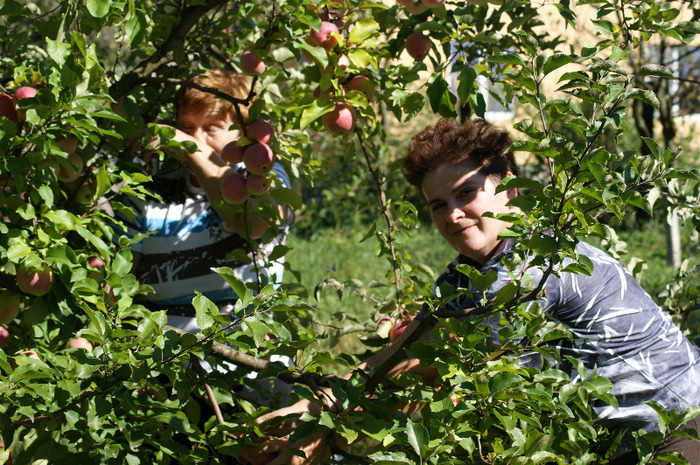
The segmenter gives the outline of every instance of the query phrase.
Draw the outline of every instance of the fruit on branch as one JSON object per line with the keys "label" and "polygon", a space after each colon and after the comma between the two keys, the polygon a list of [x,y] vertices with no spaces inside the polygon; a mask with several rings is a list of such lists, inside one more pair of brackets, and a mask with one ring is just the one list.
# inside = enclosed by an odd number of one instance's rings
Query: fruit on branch
{"label": "fruit on branch", "polygon": [[92,203],[95,193],[95,179],[87,179],[77,187],[73,193],[72,198],[77,204],[82,205],[88,205]]}
{"label": "fruit on branch", "polygon": [[27,350],[20,352],[20,355],[23,355],[29,358],[35,359],[37,360],[41,360],[37,352],[33,350]]}
{"label": "fruit on branch", "polygon": [[407,52],[414,60],[421,61],[428,55],[432,44],[429,38],[420,32],[414,32],[406,38],[405,47]]}
{"label": "fruit on branch", "polygon": [[81,157],[78,153],[72,152],[69,156],[69,164],[61,164],[58,171],[57,176],[59,180],[65,183],[76,181],[80,177],[83,172],[84,167],[84,163]]}
{"label": "fruit on branch", "polygon": [[[15,91],[14,97],[14,101],[16,105],[20,100],[27,98],[31,98],[36,96],[37,92],[35,88],[26,86],[22,86]],[[20,123],[24,121],[26,117],[26,110],[22,109],[16,109],[17,115],[17,119]]]}
{"label": "fruit on branch", "polygon": [[20,266],[17,271],[16,280],[18,286],[22,292],[37,296],[43,296],[49,292],[53,283],[53,275],[51,271],[47,269],[44,269],[31,272]]}
{"label": "fruit on branch", "polygon": [[268,144],[274,136],[274,128],[268,120],[262,119],[257,119],[248,126],[246,130],[246,134],[248,138],[252,139],[264,144]]}
{"label": "fruit on branch", "polygon": [[253,195],[261,195],[267,193],[269,186],[269,180],[267,176],[255,175],[249,175],[246,179],[246,187],[248,194]]}
{"label": "fruit on branch", "polygon": [[92,352],[93,348],[92,344],[86,339],[82,337],[74,338],[69,340],[67,344],[68,348],[83,349],[89,352]]}
{"label": "fruit on branch", "polygon": [[246,74],[254,74],[258,75],[264,73],[266,69],[266,65],[255,51],[251,50],[247,50],[242,53],[240,64],[242,71]]}
{"label": "fruit on branch", "polygon": [[327,132],[334,134],[340,132],[345,132],[353,130],[356,122],[356,117],[354,108],[348,102],[336,102],[333,110],[327,113],[322,116],[322,123]]}
{"label": "fruit on branch", "polygon": [[0,115],[1,115],[10,120],[17,123],[17,113],[15,107],[15,102],[12,96],[8,94],[0,94]]}
{"label": "fruit on branch", "polygon": [[350,66],[350,62],[348,57],[344,54],[342,54],[338,59],[337,65],[341,70],[345,70]]}
{"label": "fruit on branch", "polygon": [[415,317],[411,316],[407,318],[400,320],[394,324],[389,333],[389,337],[392,342],[396,340],[404,331],[413,319]]}
{"label": "fruit on branch", "polygon": [[311,45],[320,46],[328,51],[334,48],[338,45],[338,39],[332,34],[338,34],[339,31],[336,25],[327,21],[323,21],[319,29],[311,31],[308,36],[308,40]]}
{"label": "fruit on branch", "polygon": [[0,348],[4,348],[7,344],[9,339],[9,331],[4,326],[0,326]]}
{"label": "fruit on branch", "polygon": [[243,160],[248,172],[255,175],[265,175],[272,169],[274,162],[274,154],[271,148],[267,144],[261,143],[255,143],[244,150]]}
{"label": "fruit on branch", "polygon": [[221,191],[223,200],[230,204],[239,204],[245,202],[248,197],[246,186],[246,179],[242,175],[232,171],[223,178],[221,182]]}
{"label": "fruit on branch", "polygon": [[369,77],[361,75],[357,75],[352,78],[345,86],[348,91],[358,91],[364,94],[368,99],[372,99],[375,95],[375,86],[373,81]]}
{"label": "fruit on branch", "polygon": [[421,2],[414,2],[414,3],[406,5],[405,8],[408,12],[414,15],[417,15],[427,11],[428,7]]}
{"label": "fruit on branch", "polygon": [[434,8],[439,7],[439,6],[444,4],[445,0],[421,0],[424,6],[428,7],[429,8]]}
{"label": "fruit on branch", "polygon": [[78,143],[78,138],[72,134],[67,137],[59,140],[57,142],[62,151],[68,153],[69,155],[74,153],[77,149]]}
{"label": "fruit on branch", "polygon": [[19,313],[20,305],[20,299],[19,294],[6,290],[0,293],[0,324],[9,324],[16,318]]}
{"label": "fruit on branch", "polygon": [[36,97],[37,91],[35,88],[27,86],[22,86],[17,89],[14,95],[15,102],[19,102],[21,99]]}
{"label": "fruit on branch", "polygon": [[237,164],[243,162],[243,156],[245,148],[244,146],[238,146],[237,141],[227,143],[222,150],[221,156],[223,160],[229,163],[233,164]]}
{"label": "fruit on branch", "polygon": [[100,257],[96,256],[90,256],[88,260],[88,265],[93,268],[98,269],[100,269],[104,267],[104,263],[102,259]]}

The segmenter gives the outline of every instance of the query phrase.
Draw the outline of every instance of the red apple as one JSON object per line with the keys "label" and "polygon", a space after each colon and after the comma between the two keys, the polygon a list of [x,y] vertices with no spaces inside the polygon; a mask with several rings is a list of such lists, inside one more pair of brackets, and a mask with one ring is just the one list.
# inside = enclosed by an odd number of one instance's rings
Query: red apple
{"label": "red apple", "polygon": [[311,44],[315,46],[321,46],[326,50],[330,50],[334,48],[338,45],[338,40],[331,34],[336,33],[340,33],[336,25],[327,21],[323,21],[319,30],[312,30],[308,37]]}
{"label": "red apple", "polygon": [[406,6],[412,5],[417,3],[420,0],[397,0],[397,3],[401,5]]}
{"label": "red apple", "polygon": [[400,320],[394,324],[389,333],[389,337],[392,342],[396,340],[404,331],[411,321],[412,321],[413,317],[409,317],[408,319],[404,319]]}
{"label": "red apple", "polygon": [[69,183],[75,181],[81,177],[84,167],[84,163],[80,155],[74,152],[69,155],[69,164],[61,164],[59,167],[59,171],[57,176],[59,180],[65,183]]}
{"label": "red apple", "polygon": [[350,66],[350,62],[348,57],[344,54],[342,54],[339,58],[337,64],[339,68],[343,70],[348,69],[346,68]]}
{"label": "red apple", "polygon": [[221,188],[222,197],[225,202],[232,204],[239,204],[244,202],[248,197],[246,189],[246,181],[245,177],[232,171],[222,179]]}
{"label": "red apple", "polygon": [[421,61],[428,55],[432,44],[429,38],[420,32],[415,32],[408,36],[405,43],[406,50],[410,56],[416,60]]}
{"label": "red apple", "polygon": [[274,162],[274,154],[271,148],[266,144],[260,143],[256,143],[245,149],[243,160],[248,172],[255,175],[265,175],[272,169]]}
{"label": "red apple", "polygon": [[[15,103],[17,103],[22,99],[35,97],[37,93],[36,89],[31,87],[26,86],[22,86],[15,91],[14,98]],[[24,122],[26,115],[26,110],[22,109],[17,109],[17,119],[20,123]]]}
{"label": "red apple", "polygon": [[63,151],[69,154],[73,154],[76,150],[78,145],[78,138],[72,134],[67,137],[59,140],[58,139],[57,143],[61,149]]}
{"label": "red apple", "polygon": [[423,5],[424,5],[429,8],[435,8],[443,4],[444,4],[445,0],[422,0]]}
{"label": "red apple", "polygon": [[264,194],[268,191],[269,187],[269,180],[267,176],[255,175],[249,175],[246,179],[246,186],[247,192],[251,195],[259,195]]}
{"label": "red apple", "polygon": [[248,138],[252,139],[264,144],[268,144],[274,136],[274,128],[268,120],[262,119],[257,119],[248,126],[246,130],[246,134]]}
{"label": "red apple", "polygon": [[17,102],[25,98],[31,98],[36,96],[37,92],[35,88],[27,86],[22,86],[17,89],[14,96],[15,101]]}
{"label": "red apple", "polygon": [[86,339],[82,337],[73,338],[68,341],[68,348],[83,349],[89,352],[92,352],[93,348],[92,344]]}
{"label": "red apple", "polygon": [[43,296],[49,292],[53,283],[53,276],[50,270],[46,269],[30,272],[23,267],[20,266],[17,271],[16,279],[18,286],[22,292],[37,296]]}
{"label": "red apple", "polygon": [[0,94],[0,114],[6,118],[16,123],[17,121],[17,115],[15,107],[15,103],[11,95],[5,94]]}
{"label": "red apple", "polygon": [[104,263],[102,259],[100,257],[96,256],[92,256],[88,258],[88,265],[93,268],[98,269],[100,269],[104,267]]}
{"label": "red apple", "polygon": [[33,359],[40,360],[41,360],[37,352],[33,350],[27,350],[20,352],[20,354]]}
{"label": "red apple", "polygon": [[0,326],[0,348],[2,348],[6,347],[9,337],[9,332],[4,326]]}
{"label": "red apple", "polygon": [[411,5],[407,5],[405,8],[408,12],[414,15],[417,15],[427,11],[428,7],[426,6],[422,3],[415,3]]}
{"label": "red apple", "polygon": [[322,124],[327,131],[333,134],[339,132],[346,132],[354,129],[356,118],[354,109],[348,102],[336,102],[334,110],[322,116]]}
{"label": "red apple", "polygon": [[0,324],[9,324],[17,317],[20,307],[20,298],[18,294],[5,290],[0,295]]}
{"label": "red apple", "polygon": [[372,99],[375,94],[375,86],[373,81],[369,77],[361,75],[357,75],[352,78],[346,85],[346,89],[349,91],[358,91],[364,94],[368,99]]}
{"label": "red apple", "polygon": [[224,146],[222,150],[221,156],[223,160],[229,163],[233,164],[237,164],[243,162],[243,155],[245,148],[244,146],[240,146],[236,143],[239,141],[233,141]]}
{"label": "red apple", "polygon": [[240,64],[242,71],[247,74],[262,74],[266,70],[266,66],[259,56],[255,51],[249,50],[245,50],[242,55]]}

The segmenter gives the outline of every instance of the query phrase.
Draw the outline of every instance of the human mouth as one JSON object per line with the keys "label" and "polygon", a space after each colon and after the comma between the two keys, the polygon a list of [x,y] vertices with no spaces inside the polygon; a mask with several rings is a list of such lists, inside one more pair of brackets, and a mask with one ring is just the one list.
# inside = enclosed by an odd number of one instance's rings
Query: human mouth
{"label": "human mouth", "polygon": [[455,236],[459,236],[464,234],[470,229],[476,225],[473,224],[470,224],[466,225],[462,225],[453,230],[452,235]]}

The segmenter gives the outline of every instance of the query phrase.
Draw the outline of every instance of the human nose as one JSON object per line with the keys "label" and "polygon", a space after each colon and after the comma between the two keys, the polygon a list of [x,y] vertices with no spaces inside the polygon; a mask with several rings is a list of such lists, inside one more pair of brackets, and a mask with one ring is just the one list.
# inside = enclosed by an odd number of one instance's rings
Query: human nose
{"label": "human nose", "polygon": [[206,143],[205,137],[206,135],[205,131],[201,128],[195,128],[190,135],[198,142],[202,143]]}
{"label": "human nose", "polygon": [[465,214],[460,205],[455,203],[448,205],[447,219],[451,222],[456,222],[463,218]]}

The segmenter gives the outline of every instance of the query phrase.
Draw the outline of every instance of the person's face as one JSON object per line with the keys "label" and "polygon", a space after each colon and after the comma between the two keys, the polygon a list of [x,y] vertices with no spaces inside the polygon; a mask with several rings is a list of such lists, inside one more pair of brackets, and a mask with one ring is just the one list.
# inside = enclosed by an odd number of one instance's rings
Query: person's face
{"label": "person's face", "polygon": [[500,241],[497,236],[510,224],[494,218],[482,217],[483,212],[505,213],[511,210],[506,203],[518,193],[514,190],[495,192],[499,179],[483,175],[472,163],[468,161],[459,165],[443,164],[426,175],[421,186],[423,194],[427,201],[433,222],[446,241],[458,252],[484,265],[495,251]]}
{"label": "person's face", "polygon": [[207,145],[217,153],[221,154],[223,147],[230,142],[238,139],[241,136],[238,130],[229,131],[229,127],[235,122],[229,117],[223,119],[206,111],[196,112],[185,109],[178,114],[177,128],[189,135],[199,142]]}

